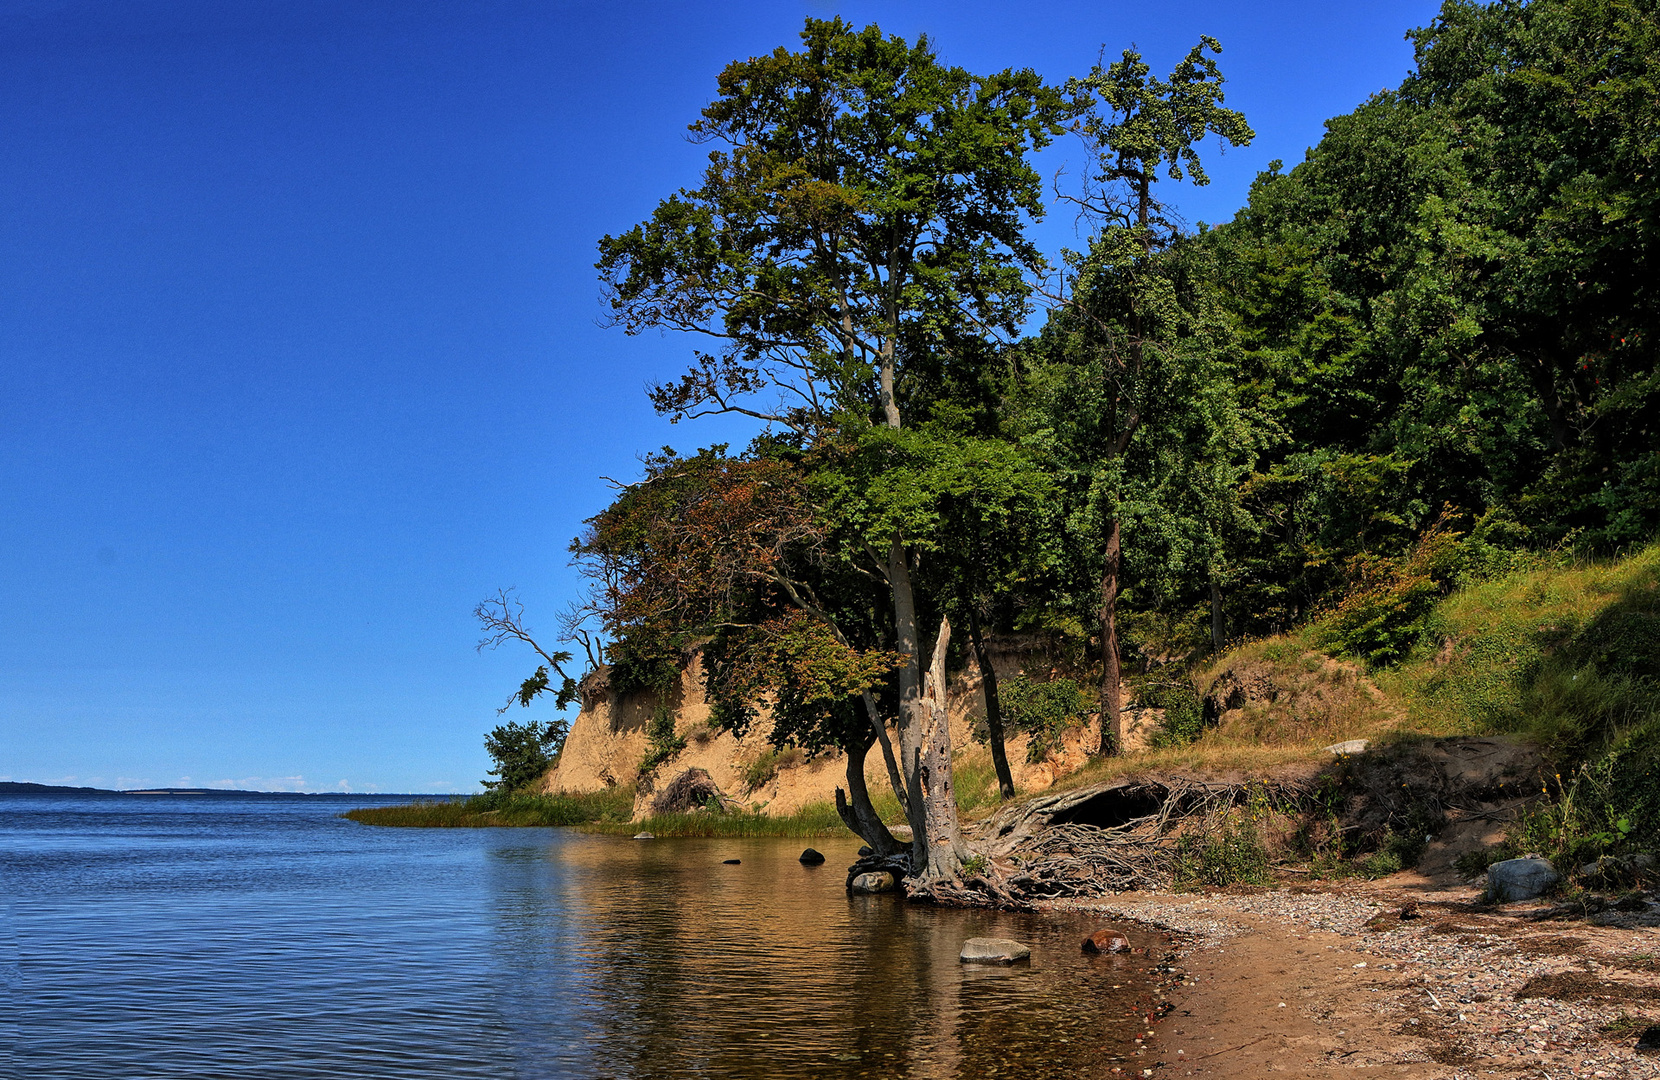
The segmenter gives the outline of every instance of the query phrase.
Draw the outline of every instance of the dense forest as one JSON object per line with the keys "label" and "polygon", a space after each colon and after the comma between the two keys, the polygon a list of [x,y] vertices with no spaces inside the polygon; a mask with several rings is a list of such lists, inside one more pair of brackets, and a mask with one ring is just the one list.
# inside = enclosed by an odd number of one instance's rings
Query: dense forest
{"label": "dense forest", "polygon": [[[656,408],[675,419],[735,411],[765,424],[750,446],[660,451],[572,545],[594,587],[566,621],[615,690],[670,686],[696,648],[720,722],[737,732],[764,717],[777,744],[849,753],[846,822],[880,853],[902,851],[863,790],[866,755],[878,752],[913,827],[912,868],[922,882],[951,876],[967,856],[958,836],[942,697],[945,674],[1008,637],[1040,643],[1100,714],[1101,753],[1114,752],[1122,708],[1181,686],[1169,676],[1238,641],[1320,622],[1328,650],[1383,668],[1420,647],[1429,610],[1453,588],[1506,574],[1544,550],[1606,555],[1652,539],[1660,527],[1660,370],[1655,333],[1660,145],[1660,6],[1649,0],[1448,1],[1433,24],[1412,32],[1416,64],[1401,85],[1332,120],[1302,163],[1261,173],[1232,222],[1187,229],[1170,193],[1207,180],[1201,153],[1253,140],[1246,116],[1225,107],[1219,43],[1205,37],[1164,77],[1133,51],[1057,86],[1026,70],[977,75],[941,63],[927,43],[810,19],[797,48],[730,64],[691,133],[712,149],[700,183],[671,195],[638,227],[601,240],[598,270],[622,331],[683,330],[693,345],[690,371],[653,389]],[[1030,156],[1057,138],[1082,139],[1094,164],[1055,207]],[[1087,249],[1046,259],[1026,233],[1046,211],[1077,213],[1091,226]],[[988,729],[1000,765],[1004,697],[1030,714],[1033,688],[987,680]],[[577,692],[569,655],[553,652],[519,696]]]}

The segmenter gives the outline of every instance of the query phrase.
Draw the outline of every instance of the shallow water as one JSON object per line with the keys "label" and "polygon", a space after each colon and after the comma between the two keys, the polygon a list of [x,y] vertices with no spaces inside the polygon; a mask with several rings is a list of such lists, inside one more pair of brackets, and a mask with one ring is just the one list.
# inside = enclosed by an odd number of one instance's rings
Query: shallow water
{"label": "shallow water", "polygon": [[[890,896],[847,897],[843,881],[857,841],[813,841],[830,859],[818,868],[800,865],[801,840],[632,840],[557,829],[390,829],[359,825],[335,816],[366,797],[256,798],[0,796],[0,965],[10,1000],[0,1014],[0,1074],[35,1078],[260,1077],[580,1078],[731,1077],[1097,1077],[1125,1050],[1147,996],[1143,958],[1082,956],[1077,943],[1095,922],[909,906]],[[1011,936],[1032,945],[1033,962],[1009,969],[961,966],[956,951],[967,936]],[[1158,942],[1132,930],[1136,945]]]}

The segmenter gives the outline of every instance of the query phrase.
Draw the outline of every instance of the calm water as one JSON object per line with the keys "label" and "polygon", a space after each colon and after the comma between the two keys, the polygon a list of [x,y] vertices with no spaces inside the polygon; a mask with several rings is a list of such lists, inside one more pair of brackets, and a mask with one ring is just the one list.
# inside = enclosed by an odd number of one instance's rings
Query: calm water
{"label": "calm water", "polygon": [[[856,842],[818,841],[829,863],[802,867],[799,840],[632,840],[551,829],[413,830],[359,826],[334,815],[373,800],[150,797],[80,799],[0,796],[0,966],[9,1000],[0,1012],[0,1075],[36,1078],[261,1077],[537,1078],[774,1077],[1101,1077],[1133,1034],[1145,958],[1083,957],[1077,943],[1097,923],[913,907],[888,897],[847,897],[842,884]],[[968,936],[1012,936],[1033,946],[1030,968],[963,967],[955,955]]]}

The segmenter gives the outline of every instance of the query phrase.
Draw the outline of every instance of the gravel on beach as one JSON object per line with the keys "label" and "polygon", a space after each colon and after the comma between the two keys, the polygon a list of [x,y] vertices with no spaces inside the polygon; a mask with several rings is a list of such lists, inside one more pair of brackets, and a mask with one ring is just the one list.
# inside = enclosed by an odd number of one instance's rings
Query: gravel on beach
{"label": "gravel on beach", "polygon": [[1660,1020],[1660,929],[1589,925],[1586,921],[1529,919],[1542,905],[1483,906],[1473,890],[1432,892],[1334,886],[1176,894],[1131,894],[1052,905],[1138,921],[1178,933],[1181,971],[1170,985],[1171,1015],[1157,1026],[1161,1041],[1122,1075],[1222,1077],[1310,1073],[1363,1067],[1378,1075],[1475,1080],[1481,1077],[1612,1077],[1660,1080],[1660,1055],[1634,1049],[1643,1030]]}

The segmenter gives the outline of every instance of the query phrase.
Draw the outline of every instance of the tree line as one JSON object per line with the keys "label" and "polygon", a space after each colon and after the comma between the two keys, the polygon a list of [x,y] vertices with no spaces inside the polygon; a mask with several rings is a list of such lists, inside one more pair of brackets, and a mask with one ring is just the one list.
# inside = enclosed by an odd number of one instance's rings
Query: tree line
{"label": "tree line", "polygon": [[[1135,51],[1058,85],[1024,69],[979,76],[940,62],[928,41],[808,19],[799,47],[729,64],[691,134],[712,148],[699,183],[666,197],[644,223],[600,241],[598,269],[616,325],[627,333],[674,329],[695,343],[689,371],[650,390],[655,407],[675,420],[738,412],[765,424],[749,446],[656,452],[571,546],[593,589],[567,614],[565,630],[617,689],[656,688],[664,700],[696,649],[717,721],[738,733],[764,719],[776,744],[847,752],[843,819],[880,854],[906,850],[872,810],[864,763],[875,752],[912,827],[911,870],[921,886],[955,876],[964,857],[952,795],[944,671],[973,655],[984,673],[990,740],[1004,794],[1012,793],[988,641],[1014,633],[1045,641],[1096,687],[1103,754],[1118,746],[1128,671],[1143,672],[1334,612],[1338,647],[1375,664],[1397,660],[1424,605],[1459,574],[1504,564],[1505,552],[1560,544],[1602,550],[1652,537],[1660,523],[1660,379],[1654,339],[1660,16],[1652,0],[1539,0],[1482,5],[1450,0],[1431,25],[1411,32],[1416,64],[1403,83],[1333,121],[1302,163],[1261,173],[1233,221],[1186,229],[1166,192],[1180,182],[1207,184],[1200,147],[1251,143],[1246,117],[1225,106],[1218,42],[1205,36],[1162,78]],[[1086,248],[1047,259],[1027,234],[1051,206],[1031,155],[1060,137],[1082,139],[1091,165],[1059,201],[1089,225]],[[547,653],[514,699],[578,693],[570,653]],[[530,638],[506,593],[478,608],[491,642]]]}

